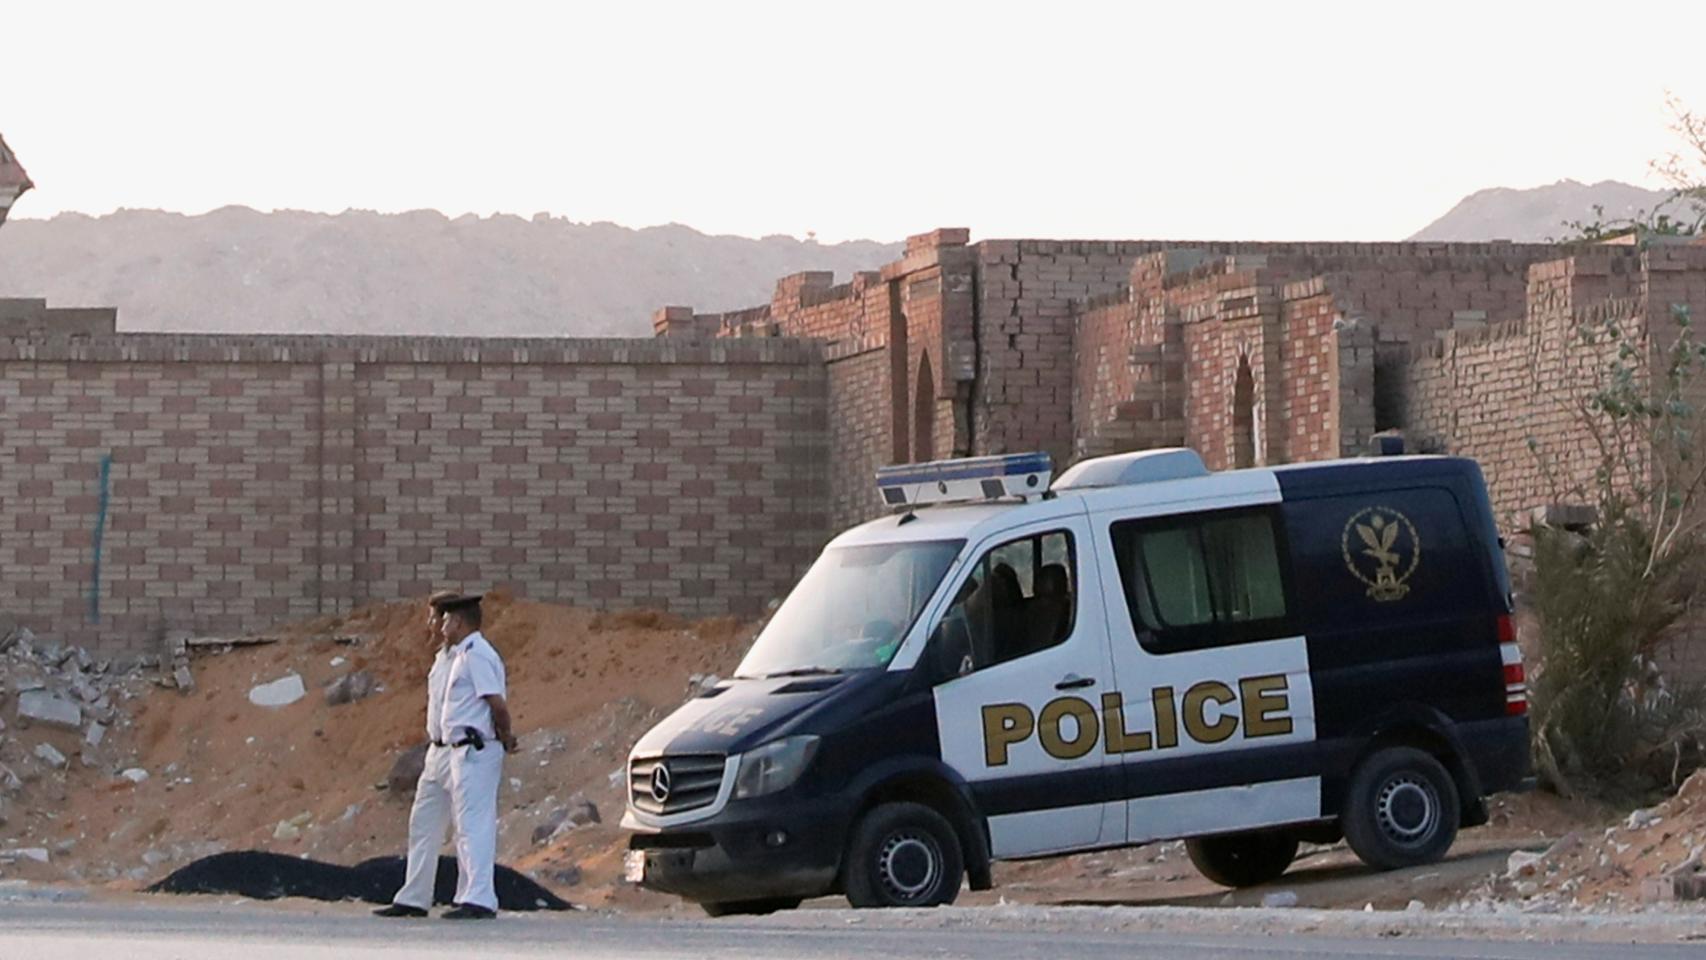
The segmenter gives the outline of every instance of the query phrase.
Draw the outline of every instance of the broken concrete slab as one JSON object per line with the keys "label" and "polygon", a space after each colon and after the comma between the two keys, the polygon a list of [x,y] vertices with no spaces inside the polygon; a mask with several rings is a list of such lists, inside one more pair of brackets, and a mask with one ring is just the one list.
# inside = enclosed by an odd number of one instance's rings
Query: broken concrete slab
{"label": "broken concrete slab", "polygon": [[79,677],[69,685],[69,692],[79,700],[86,704],[91,704],[101,699],[102,693],[95,685],[82,677]]}
{"label": "broken concrete slab", "polygon": [[62,753],[50,744],[46,743],[39,743],[32,752],[36,757],[55,769],[65,769],[68,765],[69,761]]}
{"label": "broken concrete slab", "polygon": [[192,692],[195,688],[195,681],[192,673],[187,663],[178,663],[174,669],[173,676],[177,689],[181,692]]}
{"label": "broken concrete slab", "polygon": [[18,716],[31,722],[72,731],[82,730],[82,712],[78,705],[42,689],[32,689],[20,693],[17,708]]}
{"label": "broken concrete slab", "polygon": [[104,740],[107,729],[105,725],[99,722],[91,722],[84,735],[84,743],[91,747],[99,747]]}
{"label": "broken concrete slab", "polygon": [[139,768],[128,768],[121,772],[120,777],[134,784],[140,785],[148,780],[150,775],[145,769]]}
{"label": "broken concrete slab", "polygon": [[278,708],[290,705],[302,699],[307,693],[301,676],[295,673],[291,673],[279,679],[268,683],[258,685],[250,690],[248,696],[251,703],[266,708]]}

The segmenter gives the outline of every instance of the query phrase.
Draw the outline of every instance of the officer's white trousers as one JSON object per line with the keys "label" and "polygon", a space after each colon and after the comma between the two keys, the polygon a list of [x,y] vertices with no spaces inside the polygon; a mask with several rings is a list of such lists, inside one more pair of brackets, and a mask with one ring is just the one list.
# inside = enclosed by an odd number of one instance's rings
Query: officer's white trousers
{"label": "officer's white trousers", "polygon": [[501,779],[503,750],[497,742],[489,740],[483,750],[429,746],[410,816],[407,872],[405,882],[394,898],[395,903],[425,909],[431,908],[439,853],[444,843],[447,828],[454,821],[459,884],[453,901],[497,910],[493,878],[497,829],[497,796]]}

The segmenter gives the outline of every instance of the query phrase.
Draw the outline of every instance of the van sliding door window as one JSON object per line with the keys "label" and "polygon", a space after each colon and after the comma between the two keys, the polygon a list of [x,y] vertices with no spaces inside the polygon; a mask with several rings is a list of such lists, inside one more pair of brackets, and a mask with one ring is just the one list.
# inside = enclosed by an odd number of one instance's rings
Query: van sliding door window
{"label": "van sliding door window", "polygon": [[1007,542],[984,553],[960,587],[954,602],[942,620],[937,641],[951,648],[943,652],[960,664],[959,673],[968,673],[1057,646],[1069,636],[1075,618],[1076,572],[1071,534],[1065,531],[1054,531]]}
{"label": "van sliding door window", "polygon": [[1134,631],[1144,648],[1157,654],[1275,638],[1289,634],[1288,590],[1272,513],[1264,508],[1152,520],[1115,522],[1110,530]]}

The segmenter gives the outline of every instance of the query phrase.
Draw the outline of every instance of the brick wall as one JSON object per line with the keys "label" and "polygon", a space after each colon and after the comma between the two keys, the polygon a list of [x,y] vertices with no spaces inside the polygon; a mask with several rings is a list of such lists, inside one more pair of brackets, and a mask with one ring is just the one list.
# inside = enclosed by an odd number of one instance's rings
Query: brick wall
{"label": "brick wall", "polygon": [[1482,465],[1500,524],[1510,530],[1525,525],[1528,510],[1551,502],[1587,502],[1598,458],[1576,412],[1579,401],[1595,387],[1598,367],[1609,358],[1609,344],[1600,350],[1583,350],[1574,339],[1579,324],[1613,321],[1631,337],[1645,339],[1644,304],[1637,298],[1600,299],[1606,283],[1598,267],[1610,261],[1598,253],[1537,264],[1529,271],[1531,293],[1527,318],[1448,332],[1418,349],[1404,375],[1404,428],[1426,448],[1475,458]]}
{"label": "brick wall", "polygon": [[1296,461],[1327,459],[1341,455],[1340,429],[1341,405],[1339,400],[1340,358],[1334,324],[1343,317],[1339,305],[1321,277],[1288,285],[1282,292],[1285,333],[1281,359],[1282,394],[1280,402],[1284,449],[1289,459]]}
{"label": "brick wall", "polygon": [[[990,240],[976,245],[978,378],[972,389],[974,452],[982,454],[1045,450],[1060,466],[1071,462],[1075,449],[1074,379],[1079,367],[1074,348],[1081,301],[1114,294],[1128,283],[1135,259],[1167,245],[1153,242]],[[1102,348],[1118,350],[1104,335]]]}
{"label": "brick wall", "polygon": [[[140,336],[0,340],[0,566],[11,611],[44,634],[115,650],[146,645],[161,627],[227,633],[443,586],[509,586],[535,597],[609,606],[649,605],[691,614],[752,613],[786,590],[827,535],[827,376],[820,348],[796,341],[493,341]],[[96,621],[93,546],[100,510],[100,461],[111,460]]]}
{"label": "brick wall", "polygon": [[[1113,294],[1092,297],[1078,305],[1073,350],[1072,428],[1074,457],[1174,443],[1193,446],[1216,468],[1238,463],[1237,445],[1256,450],[1258,463],[1337,456],[1362,450],[1376,427],[1376,409],[1395,406],[1397,374],[1410,343],[1428,341],[1444,330],[1521,317],[1526,303],[1525,269],[1554,250],[1537,244],[1410,244],[1140,243],[1071,246],[1131,262],[1129,281]],[[1254,379],[1246,409],[1234,409],[1241,369]],[[1002,241],[980,245],[1002,251]]]}
{"label": "brick wall", "polygon": [[884,511],[873,480],[878,467],[890,463],[887,418],[889,411],[889,358],[885,348],[850,344],[827,348],[828,404],[833,413],[828,422],[828,529],[833,533],[879,515]]}

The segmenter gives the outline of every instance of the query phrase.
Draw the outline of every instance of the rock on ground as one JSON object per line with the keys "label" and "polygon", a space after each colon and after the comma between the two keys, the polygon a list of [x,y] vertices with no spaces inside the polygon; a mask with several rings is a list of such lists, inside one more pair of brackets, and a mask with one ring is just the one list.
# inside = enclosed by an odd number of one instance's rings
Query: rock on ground
{"label": "rock on ground", "polygon": [[280,679],[253,687],[249,692],[248,698],[251,703],[265,708],[278,708],[292,704],[302,699],[306,694],[306,689],[300,674],[290,673]]}
{"label": "rock on ground", "polygon": [[348,674],[338,678],[326,687],[325,700],[330,705],[337,706],[362,700],[374,693],[377,687],[377,681],[370,672],[364,670]]}
{"label": "rock on ground", "polygon": [[407,795],[413,792],[424,769],[425,758],[428,745],[423,743],[409,749],[398,756],[387,778],[386,782],[389,790],[399,795]]}

